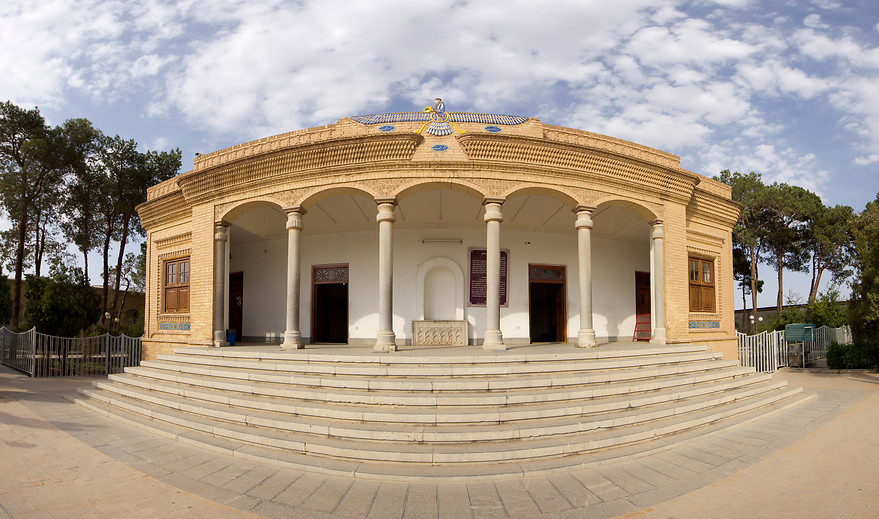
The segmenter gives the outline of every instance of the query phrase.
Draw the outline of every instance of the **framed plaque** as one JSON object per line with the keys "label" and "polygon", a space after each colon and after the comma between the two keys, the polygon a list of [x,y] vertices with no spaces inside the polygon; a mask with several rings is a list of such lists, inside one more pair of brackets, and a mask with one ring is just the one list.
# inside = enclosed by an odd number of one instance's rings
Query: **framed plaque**
{"label": "framed plaque", "polygon": [[[486,272],[486,249],[471,248],[468,252],[469,277],[468,290],[468,306],[485,306],[486,302],[487,283]],[[508,264],[509,251],[506,249],[502,249],[500,255],[500,306],[507,306]]]}

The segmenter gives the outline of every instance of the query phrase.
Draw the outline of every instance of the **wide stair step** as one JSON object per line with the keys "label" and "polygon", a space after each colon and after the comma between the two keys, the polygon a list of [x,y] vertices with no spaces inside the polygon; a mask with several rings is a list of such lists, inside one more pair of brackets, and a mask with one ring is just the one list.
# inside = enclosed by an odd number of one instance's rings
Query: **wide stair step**
{"label": "wide stair step", "polygon": [[462,356],[360,356],[304,354],[298,352],[187,348],[83,389],[75,400],[86,407],[154,432],[236,455],[331,473],[382,476],[436,477],[437,472],[450,476],[516,475],[526,472],[556,470],[634,456],[689,439],[747,421],[802,400],[801,391],[706,352],[704,347],[684,346],[659,349],[553,354]]}

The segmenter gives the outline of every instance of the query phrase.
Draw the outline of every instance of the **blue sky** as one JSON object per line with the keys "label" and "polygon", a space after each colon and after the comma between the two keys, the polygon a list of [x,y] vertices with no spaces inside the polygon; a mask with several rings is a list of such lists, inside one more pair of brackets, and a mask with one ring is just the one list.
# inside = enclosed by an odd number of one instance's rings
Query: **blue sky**
{"label": "blue sky", "polygon": [[[761,172],[766,180],[796,184],[814,190],[829,204],[847,204],[859,211],[879,194],[879,5],[873,0],[844,1],[668,0],[563,1],[503,0],[455,1],[368,0],[274,1],[230,0],[196,1],[5,0],[0,6],[0,98],[26,107],[37,105],[52,124],[74,117],[87,117],[106,133],[132,138],[148,149],[182,148],[185,169],[190,169],[195,152],[203,153],[280,132],[329,123],[347,115],[420,109],[439,95],[449,110],[516,114],[630,140],[681,155],[683,168],[710,176],[724,169]],[[774,272],[766,265],[760,271],[768,283],[760,304],[774,304]],[[790,289],[804,297],[809,290],[804,276],[788,275]]]}

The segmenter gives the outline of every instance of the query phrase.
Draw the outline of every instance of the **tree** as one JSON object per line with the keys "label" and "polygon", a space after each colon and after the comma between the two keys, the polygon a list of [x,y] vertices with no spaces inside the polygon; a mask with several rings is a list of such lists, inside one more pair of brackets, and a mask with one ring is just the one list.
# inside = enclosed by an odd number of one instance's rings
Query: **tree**
{"label": "tree", "polygon": [[[746,254],[738,244],[733,242],[733,275],[734,279],[742,290],[743,306],[742,318],[739,330],[747,334],[748,328],[747,297],[751,290],[751,264]],[[758,280],[757,285],[757,292],[762,294],[762,289],[764,284],[764,280]]]}
{"label": "tree", "polygon": [[760,174],[753,172],[746,174],[724,170],[716,179],[730,186],[733,200],[742,204],[742,211],[738,221],[733,230],[733,240],[743,252],[750,268],[749,279],[752,302],[752,314],[756,319],[757,295],[760,290],[760,282],[757,269],[757,265],[764,245],[764,236],[767,228],[771,222],[771,214],[768,209],[771,195],[762,181]]}
{"label": "tree", "polygon": [[28,327],[35,326],[39,332],[67,337],[73,337],[96,322],[100,314],[99,299],[88,283],[81,269],[69,267],[60,261],[55,261],[51,267],[49,277],[28,276],[26,295],[28,303],[25,318]]}
{"label": "tree", "polygon": [[777,273],[778,290],[777,295],[777,313],[782,313],[784,290],[783,275],[785,269],[795,271],[807,271],[810,257],[804,244],[807,234],[808,219],[823,205],[819,197],[806,189],[781,183],[774,183],[766,187],[765,200],[765,209],[768,213],[768,220],[760,238],[762,243],[763,260],[774,267]]}
{"label": "tree", "polygon": [[62,164],[65,174],[65,192],[62,202],[62,211],[61,228],[66,238],[78,247],[83,257],[84,270],[88,276],[88,254],[96,245],[96,232],[98,225],[96,210],[99,204],[101,195],[101,178],[99,170],[99,146],[103,135],[87,119],[70,119],[62,125],[61,130],[64,136],[64,146],[62,152]]}
{"label": "tree", "polygon": [[879,194],[876,200],[867,204],[865,210],[854,219],[851,231],[853,250],[852,256],[857,274],[852,285],[852,296],[849,307],[849,321],[855,341],[861,343],[873,342],[879,358]]}
{"label": "tree", "polygon": [[49,129],[38,109],[25,110],[7,101],[0,103],[0,204],[12,222],[14,231],[14,270],[15,280],[14,287],[12,325],[17,326],[21,316],[22,277],[26,255],[27,236],[35,218],[38,222],[46,209],[46,200],[60,181],[59,169],[54,152],[58,134]]}
{"label": "tree", "polygon": [[845,325],[847,321],[846,309],[839,303],[839,292],[835,288],[831,288],[820,294],[813,302],[809,303],[806,312],[805,319],[807,323],[813,324],[817,327],[825,326],[833,328],[837,328]]}
{"label": "tree", "polygon": [[824,207],[822,203],[809,218],[808,234],[805,243],[811,253],[811,263],[812,277],[808,303],[814,302],[817,296],[822,276],[825,271],[830,272],[836,281],[851,276],[850,263],[851,237],[850,231],[855,215],[853,209],[847,206]]}
{"label": "tree", "polygon": [[13,309],[11,293],[7,277],[0,270],[0,325],[9,323],[11,318]]}

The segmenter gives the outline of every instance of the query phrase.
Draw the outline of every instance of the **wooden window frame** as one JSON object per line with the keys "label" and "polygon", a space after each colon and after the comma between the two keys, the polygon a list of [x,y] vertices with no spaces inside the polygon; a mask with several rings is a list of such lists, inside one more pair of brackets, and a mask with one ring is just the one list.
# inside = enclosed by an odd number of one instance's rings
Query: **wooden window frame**
{"label": "wooden window frame", "polygon": [[[712,313],[716,311],[716,273],[715,258],[704,257],[692,254],[688,256],[688,265],[689,309],[690,312]],[[710,281],[705,281],[706,265],[708,268],[707,273]]]}
{"label": "wooden window frame", "polygon": [[[162,312],[168,314],[188,314],[190,311],[190,293],[191,269],[190,256],[168,259],[163,262],[162,273]],[[174,267],[174,273],[169,273],[170,267]],[[173,294],[173,298],[169,298],[169,294]],[[185,276],[185,280],[180,279]],[[181,301],[186,302],[181,305]]]}

